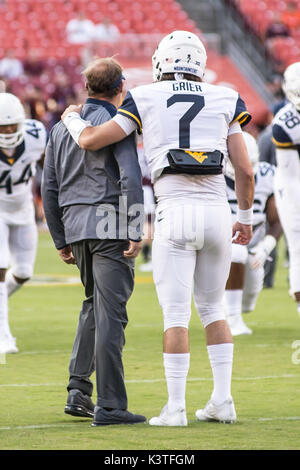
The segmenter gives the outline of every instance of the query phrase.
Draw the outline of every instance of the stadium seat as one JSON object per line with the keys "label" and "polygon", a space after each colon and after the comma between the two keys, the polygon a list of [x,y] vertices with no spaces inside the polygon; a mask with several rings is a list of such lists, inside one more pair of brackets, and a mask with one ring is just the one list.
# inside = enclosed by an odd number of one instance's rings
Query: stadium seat
{"label": "stadium seat", "polygon": [[[287,11],[289,2],[282,0],[251,0],[251,2],[247,0],[239,0],[239,2],[231,2],[231,4],[235,6],[243,16],[246,23],[250,25],[252,29],[263,42],[267,28],[272,22],[276,14],[280,14],[284,20],[284,15]],[[288,23],[291,31],[292,42],[285,42],[274,40],[271,49],[272,54],[275,60],[281,62],[283,67],[287,66],[290,62],[292,57],[293,61],[299,60],[299,55],[297,55],[297,48],[300,47],[300,34],[298,34],[299,28],[295,22],[297,21]],[[298,5],[298,9],[300,10],[300,0],[294,0],[294,3]],[[289,50],[284,50],[287,46]]]}

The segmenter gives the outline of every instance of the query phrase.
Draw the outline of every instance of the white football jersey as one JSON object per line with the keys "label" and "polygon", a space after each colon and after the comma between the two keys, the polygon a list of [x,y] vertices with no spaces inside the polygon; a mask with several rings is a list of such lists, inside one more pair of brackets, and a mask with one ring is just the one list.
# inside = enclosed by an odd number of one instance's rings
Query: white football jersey
{"label": "white football jersey", "polygon": [[[265,234],[266,212],[265,211],[268,199],[274,194],[274,179],[275,167],[267,162],[259,162],[258,170],[255,174],[255,188],[253,206],[253,237],[249,245],[249,248],[256,245],[264,236]],[[225,175],[228,201],[230,205],[232,216],[232,223],[236,222],[238,203],[235,191],[235,181]]]}
{"label": "white football jersey", "polygon": [[153,183],[159,177],[164,167],[169,166],[167,154],[170,149],[188,149],[194,151],[212,151],[217,150],[221,151],[226,159],[228,153],[227,148],[228,131],[230,124],[236,121],[243,125],[249,122],[251,117],[247,110],[244,102],[236,91],[230,88],[205,83],[186,80],[179,81],[163,81],[137,87],[128,92],[124,101],[118,110],[118,115],[125,116],[135,122],[138,131],[143,134],[144,151],[147,158]]}
{"label": "white football jersey", "polygon": [[272,122],[272,139],[274,143],[277,147],[288,148],[292,146],[300,145],[300,112],[298,112],[292,103],[288,103],[282,108],[278,112],[275,116]]}
{"label": "white football jersey", "polygon": [[18,224],[28,223],[28,216],[32,217],[32,177],[35,173],[36,169],[36,163],[41,157],[45,149],[47,138],[47,132],[44,124],[39,121],[31,119],[26,119],[24,139],[20,145],[16,147],[14,154],[8,157],[6,150],[0,148],[0,208],[1,218],[5,218],[7,222]]}

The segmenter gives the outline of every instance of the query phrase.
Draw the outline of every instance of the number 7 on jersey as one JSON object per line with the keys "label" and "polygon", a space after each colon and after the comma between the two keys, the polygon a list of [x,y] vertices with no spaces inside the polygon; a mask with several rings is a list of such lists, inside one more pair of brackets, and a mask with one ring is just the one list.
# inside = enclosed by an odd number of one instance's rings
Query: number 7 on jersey
{"label": "number 7 on jersey", "polygon": [[179,147],[185,149],[190,149],[190,124],[192,121],[198,114],[205,105],[204,96],[185,94],[173,94],[167,101],[167,107],[169,107],[176,103],[181,102],[192,102],[193,104],[187,111],[179,120]]}

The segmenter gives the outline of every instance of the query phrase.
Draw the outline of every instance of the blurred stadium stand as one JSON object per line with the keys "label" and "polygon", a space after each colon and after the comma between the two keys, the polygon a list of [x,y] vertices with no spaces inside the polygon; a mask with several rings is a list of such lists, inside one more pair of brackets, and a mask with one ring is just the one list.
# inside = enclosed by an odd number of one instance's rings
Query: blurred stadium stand
{"label": "blurred stadium stand", "polygon": [[[161,37],[176,29],[190,30],[200,35],[209,50],[208,67],[205,80],[215,83],[223,83],[238,90],[245,100],[256,124],[263,128],[270,108],[276,100],[266,83],[283,60],[291,60],[291,49],[296,55],[296,46],[287,47],[285,42],[297,41],[296,35],[292,37],[275,39],[272,48],[267,48],[264,42],[264,33],[268,23],[273,18],[269,5],[283,9],[285,2],[277,0],[254,0],[250,2],[242,0],[159,0],[150,1],[140,0],[47,0],[0,0],[0,60],[10,49],[24,63],[25,71],[21,76],[12,80],[4,79],[6,89],[18,95],[25,102],[31,117],[43,120],[49,129],[59,119],[61,112],[69,103],[82,101],[84,92],[81,71],[85,64],[95,56],[107,56],[115,54],[125,69],[129,87],[151,80],[151,56]],[[118,28],[121,34],[120,40],[113,42],[93,42],[85,45],[69,44],[67,40],[66,25],[77,11],[84,11],[87,18],[98,24],[107,16]],[[275,61],[273,51],[277,44],[279,60]],[[28,59],[33,50],[38,58]]]}
{"label": "blurred stadium stand", "polygon": [[[271,55],[275,63],[275,67],[278,71],[282,72],[286,66],[294,62],[299,61],[300,55],[300,0],[293,0],[289,1],[279,0],[251,0],[251,3],[247,0],[229,0],[225,3],[231,4],[243,17],[248,26],[265,45],[266,49]],[[287,26],[289,33],[288,37],[280,36],[272,38],[271,43],[268,43],[266,35],[269,27],[276,21],[278,20]]]}

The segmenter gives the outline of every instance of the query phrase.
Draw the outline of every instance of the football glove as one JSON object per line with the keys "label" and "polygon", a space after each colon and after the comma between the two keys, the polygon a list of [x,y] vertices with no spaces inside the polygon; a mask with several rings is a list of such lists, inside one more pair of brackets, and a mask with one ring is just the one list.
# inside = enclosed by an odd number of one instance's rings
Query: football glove
{"label": "football glove", "polygon": [[276,245],[276,238],[271,235],[266,235],[262,241],[261,241],[249,251],[249,260],[251,268],[256,270],[263,266],[266,261],[271,259],[269,256],[272,251]]}

